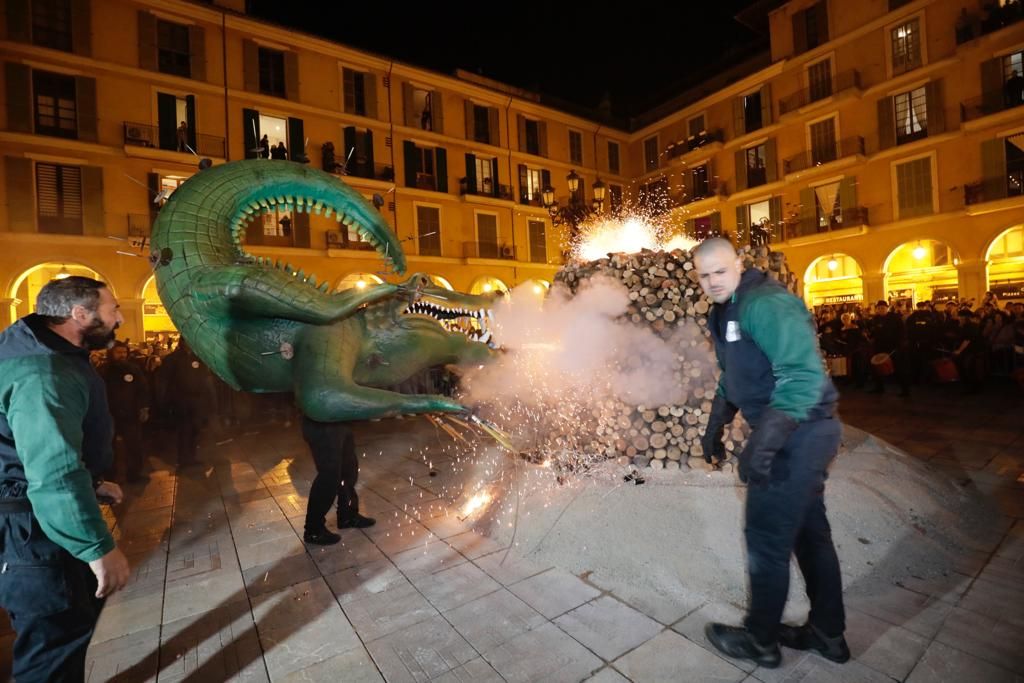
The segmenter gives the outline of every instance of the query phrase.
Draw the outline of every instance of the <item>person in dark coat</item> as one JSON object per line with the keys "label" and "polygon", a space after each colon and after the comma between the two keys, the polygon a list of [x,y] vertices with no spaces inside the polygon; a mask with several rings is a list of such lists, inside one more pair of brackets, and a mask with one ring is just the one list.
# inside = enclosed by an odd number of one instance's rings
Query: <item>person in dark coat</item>
{"label": "person in dark coat", "polygon": [[[890,311],[887,301],[881,300],[876,303],[876,315],[870,320],[868,328],[874,354],[888,354],[894,366],[894,373],[901,386],[901,396],[909,396],[909,362],[904,321],[897,311]],[[884,378],[875,372],[872,393],[884,393]]]}
{"label": "person in dark coat", "polygon": [[110,411],[114,421],[115,430],[114,447],[116,468],[124,472],[129,483],[140,480],[145,454],[142,425],[149,420],[150,396],[146,373],[142,367],[128,357],[128,346],[118,342],[107,352],[108,361],[103,370],[103,377],[106,388]]}
{"label": "person in dark coat", "polygon": [[172,427],[176,430],[177,438],[178,466],[186,466],[198,463],[197,450],[202,429],[207,425],[215,404],[214,391],[211,373],[192,351],[185,340],[181,338],[177,348],[165,358],[160,370],[163,401],[171,417]]}

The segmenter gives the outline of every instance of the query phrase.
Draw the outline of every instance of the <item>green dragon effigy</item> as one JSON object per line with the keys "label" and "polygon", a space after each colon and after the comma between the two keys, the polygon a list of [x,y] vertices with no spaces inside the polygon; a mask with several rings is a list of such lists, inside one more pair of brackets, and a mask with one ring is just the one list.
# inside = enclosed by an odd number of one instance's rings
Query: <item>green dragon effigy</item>
{"label": "green dragon effigy", "polygon": [[244,160],[202,170],[176,190],[162,208],[153,228],[151,256],[159,294],[174,324],[199,358],[233,388],[255,392],[294,392],[300,408],[311,419],[327,422],[366,419],[399,414],[465,411],[461,404],[440,395],[404,394],[388,390],[427,368],[454,363],[480,363],[494,352],[488,347],[491,297],[467,295],[436,287],[426,275],[416,274],[401,284],[382,284],[336,292],[288,264],[275,263],[246,253],[241,239],[249,222],[274,209],[333,217],[345,229],[353,229],[380,254],[390,269],[404,274],[407,262],[399,242],[375,207],[334,176],[298,163],[278,160]]}

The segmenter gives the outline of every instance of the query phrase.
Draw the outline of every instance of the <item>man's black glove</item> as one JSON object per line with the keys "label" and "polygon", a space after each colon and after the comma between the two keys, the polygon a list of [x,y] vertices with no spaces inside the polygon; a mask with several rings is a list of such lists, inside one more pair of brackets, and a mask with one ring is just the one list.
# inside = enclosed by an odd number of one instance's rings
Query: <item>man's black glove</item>
{"label": "man's black glove", "polygon": [[705,432],[701,438],[701,442],[704,458],[707,463],[712,463],[713,456],[721,460],[724,455],[724,446],[722,439],[724,427],[733,420],[738,410],[736,406],[730,403],[722,396],[716,394],[712,406]]}
{"label": "man's black glove", "polygon": [[770,480],[773,460],[777,452],[782,449],[791,434],[798,426],[798,422],[781,411],[769,407],[764,410],[758,423],[750,435],[743,451],[739,457],[739,477],[742,482],[756,484],[764,483]]}

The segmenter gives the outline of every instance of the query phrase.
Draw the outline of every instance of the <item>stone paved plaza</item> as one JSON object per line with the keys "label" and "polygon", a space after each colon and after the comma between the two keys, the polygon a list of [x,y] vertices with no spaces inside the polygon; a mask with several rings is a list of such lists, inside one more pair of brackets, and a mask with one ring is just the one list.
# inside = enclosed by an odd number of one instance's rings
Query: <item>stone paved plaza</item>
{"label": "stone paved plaza", "polygon": [[[366,452],[360,481],[363,511],[380,520],[373,529],[344,531],[342,544],[325,548],[303,546],[300,533],[313,465],[295,426],[274,425],[207,435],[200,450],[205,466],[178,471],[156,456],[149,482],[129,489],[126,503],[109,512],[110,523],[135,567],[131,585],[108,601],[90,648],[89,681],[506,681],[814,681],[1007,682],[1024,680],[1024,428],[1018,395],[998,388],[968,402],[953,393],[913,399],[857,394],[843,397],[843,419],[955,476],[963,488],[979,491],[999,506],[1001,527],[993,542],[969,551],[944,579],[879,586],[873,592],[848,595],[848,637],[855,660],[843,666],[785,649],[783,667],[768,671],[719,656],[702,637],[707,619],[738,620],[742,606],[712,599],[674,609],[642,590],[608,591],[573,573],[519,556],[461,521],[450,499],[459,488],[438,454],[433,477],[417,453],[437,437],[424,419],[372,423],[358,426],[359,449]],[[9,673],[12,635],[7,627],[2,638],[3,674]]]}

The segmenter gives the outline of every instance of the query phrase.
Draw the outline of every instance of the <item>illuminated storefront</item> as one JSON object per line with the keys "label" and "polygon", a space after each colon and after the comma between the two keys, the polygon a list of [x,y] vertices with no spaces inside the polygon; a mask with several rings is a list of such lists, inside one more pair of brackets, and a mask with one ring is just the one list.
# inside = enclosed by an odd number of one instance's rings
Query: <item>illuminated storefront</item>
{"label": "illuminated storefront", "polygon": [[993,292],[1002,300],[1024,301],[1024,226],[1017,226],[1006,231],[993,241],[986,256],[988,263],[988,290]]}
{"label": "illuminated storefront", "polygon": [[820,257],[811,263],[804,275],[804,297],[808,306],[814,308],[825,305],[856,304],[862,303],[864,299],[864,289],[863,274],[860,266],[854,258],[844,254],[837,253]]}
{"label": "illuminated storefront", "polygon": [[928,239],[922,239],[917,241],[905,243],[891,253],[885,264],[885,288],[886,298],[892,302],[944,301],[958,298],[958,257],[945,243]]}

